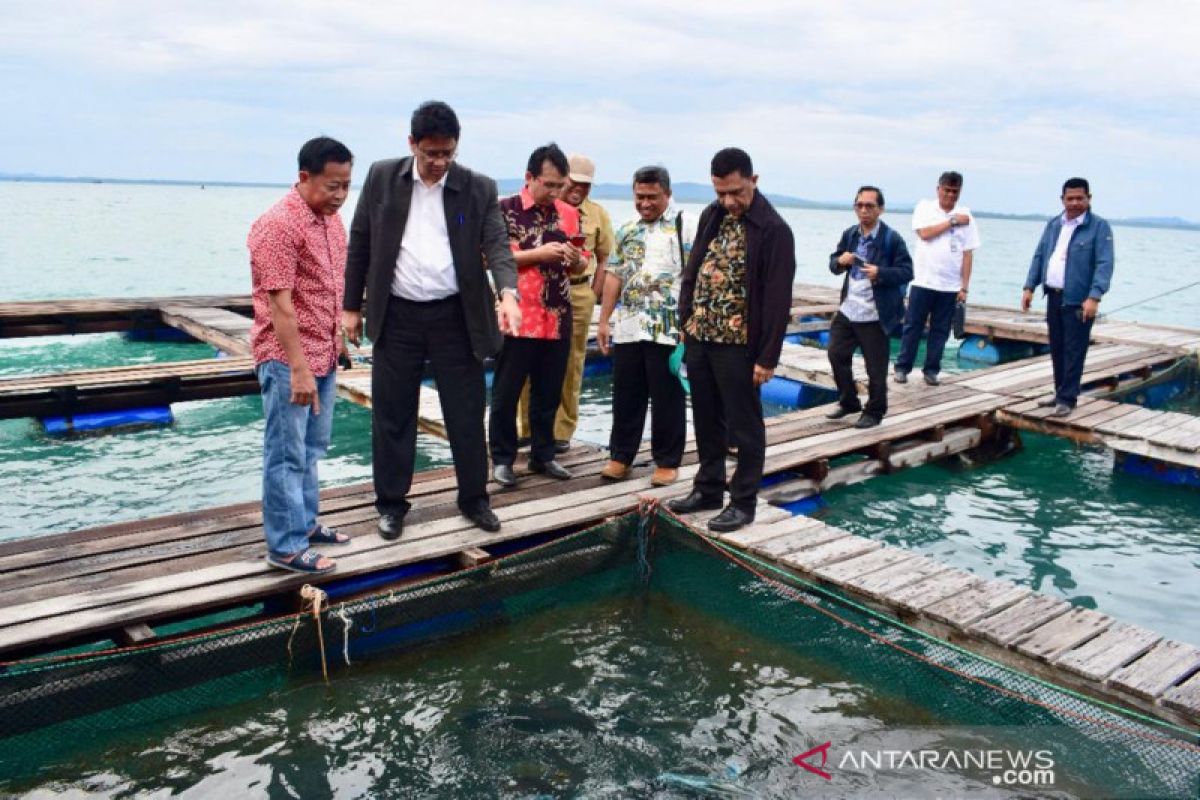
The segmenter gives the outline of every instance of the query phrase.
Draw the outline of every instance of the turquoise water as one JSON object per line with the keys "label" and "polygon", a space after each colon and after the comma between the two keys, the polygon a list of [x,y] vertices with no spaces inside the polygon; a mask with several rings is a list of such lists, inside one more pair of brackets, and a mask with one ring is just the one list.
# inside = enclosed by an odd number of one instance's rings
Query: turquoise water
{"label": "turquoise water", "polygon": [[[133,727],[117,712],[109,735],[62,744],[31,773],[0,780],[0,790],[31,798],[55,796],[336,797],[789,797],[815,793],[821,796],[1015,796],[996,789],[991,775],[962,770],[847,769],[843,756],[854,748],[950,748],[955,741],[979,748],[1046,750],[1053,754],[1055,796],[1091,796],[1149,778],[1140,774],[1130,739],[1108,746],[1082,736],[1036,707],[962,680],[876,642],[766,587],[748,573],[707,553],[671,546],[651,558],[648,583],[634,564],[556,584],[553,574],[545,575],[546,587],[494,603],[498,616],[471,634],[415,646],[336,669],[333,684],[265,668],[246,673],[241,688],[222,691],[220,706]],[[829,784],[796,766],[792,758],[830,741]],[[1157,774],[1177,776],[1178,762],[1162,761]],[[3,758],[19,758],[21,745],[11,743]]]}
{"label": "turquoise water", "polygon": [[[765,794],[788,794],[794,775],[783,753],[831,725],[857,731],[924,718],[930,711],[889,696],[877,682],[759,637],[744,638],[717,617],[671,603],[650,609],[615,599],[592,610],[565,609],[535,623],[433,647],[349,674],[330,691],[304,681],[240,707],[95,744],[51,770],[37,797],[56,791],[123,797],[193,788],[199,796],[283,795],[293,783],[317,787],[317,795],[356,796],[440,779],[443,794],[479,774],[512,796],[600,793],[632,784],[663,796],[684,796],[686,790],[654,782],[663,771],[722,777],[728,759]],[[906,544],[954,565],[1016,581],[1192,643],[1200,643],[1200,492],[1165,487],[1114,474],[1109,453],[1029,435],[1023,453],[974,469],[930,465],[829,493],[825,520],[855,532]],[[250,222],[281,193],[271,189],[0,184],[9,211],[0,222],[0,300],[243,292],[249,289],[243,237]],[[257,397],[177,404],[175,425],[166,429],[64,440],[47,439],[30,420],[0,421],[0,540],[256,499],[259,492],[261,413]],[[114,335],[0,341],[0,376],[209,356],[205,345],[131,344]],[[1113,308],[1185,283],[1176,265],[1200,257],[1200,233],[1118,228],[1118,273],[1106,307]],[[985,220],[973,301],[1014,305],[1040,224]],[[365,409],[339,402],[331,451],[322,465],[322,484],[331,487],[370,479],[370,417]],[[833,284],[824,262],[850,212],[784,210],[796,230],[801,282]],[[1123,318],[1195,326],[1196,289],[1118,315]],[[579,439],[606,443],[608,382],[587,380]],[[421,465],[449,464],[445,443],[422,436]],[[615,732],[620,714],[641,703],[634,717],[652,732]],[[513,707],[559,720],[525,729]],[[953,797],[978,788],[954,782],[924,787]],[[633,212],[629,204],[606,203],[617,221]],[[332,785],[316,784],[315,760]]]}
{"label": "turquoise water", "polygon": [[[935,466],[875,480],[830,495],[829,520],[858,532],[918,544],[953,563],[1030,583],[1191,642],[1200,642],[1200,537],[1199,492],[1161,487],[1111,473],[1111,455],[1029,436],[1027,452],[981,470],[952,473]],[[275,189],[0,183],[0,199],[10,211],[0,220],[0,283],[7,299],[246,292],[248,284],[244,237],[250,222],[281,194]],[[261,414],[258,399],[249,397],[174,405],[177,423],[168,429],[58,441],[42,436],[33,420],[0,420],[0,540],[256,499],[259,492]],[[115,335],[0,340],[0,376],[162,360],[204,358],[212,352],[204,345],[129,343]],[[1187,282],[1175,265],[1200,261],[1200,233],[1118,227],[1116,277],[1105,307],[1114,308]],[[1033,222],[981,220],[983,241],[972,286],[973,302],[1014,304],[1040,225]],[[365,409],[339,402],[331,453],[321,466],[324,486],[370,480],[370,418]],[[852,221],[849,212],[783,209],[796,234],[800,282],[834,284],[824,265],[840,229]],[[1200,288],[1160,299],[1117,316],[1194,326]],[[608,434],[608,383],[596,378],[586,382],[579,439],[604,445]],[[449,464],[449,449],[438,439],[421,436],[422,466]],[[633,215],[631,204],[606,202],[615,221]],[[898,213],[889,221],[902,230],[908,219]]]}

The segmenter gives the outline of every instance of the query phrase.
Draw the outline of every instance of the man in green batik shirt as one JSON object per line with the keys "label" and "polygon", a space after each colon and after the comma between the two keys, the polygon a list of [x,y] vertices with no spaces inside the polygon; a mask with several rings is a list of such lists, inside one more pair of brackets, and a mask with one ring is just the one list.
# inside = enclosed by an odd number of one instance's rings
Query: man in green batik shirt
{"label": "man in green batik shirt", "polygon": [[671,372],[670,361],[679,339],[677,285],[695,238],[696,226],[693,216],[671,209],[670,176],[663,166],[639,168],[632,179],[637,218],[623,224],[618,232],[605,283],[597,338],[602,352],[613,355],[613,420],[610,441],[611,459],[601,472],[602,477],[616,481],[627,477],[641,443],[648,403],[652,403],[651,450],[655,468],[650,484],[660,487],[675,482],[686,442],[686,398],[678,378]]}
{"label": "man in green batik shirt", "polygon": [[686,513],[722,507],[726,485],[725,457],[730,443],[738,447],[738,465],[729,484],[730,504],[707,524],[711,531],[734,531],[753,521],[765,455],[765,433],[759,387],[773,376],[788,322],[795,269],[794,241],[791,229],[759,191],[750,156],[738,148],[720,150],[712,159],[711,176],[717,198],[701,215],[697,238],[683,274],[679,299],[679,318],[684,337],[700,466],[690,495],[667,504],[675,512]]}

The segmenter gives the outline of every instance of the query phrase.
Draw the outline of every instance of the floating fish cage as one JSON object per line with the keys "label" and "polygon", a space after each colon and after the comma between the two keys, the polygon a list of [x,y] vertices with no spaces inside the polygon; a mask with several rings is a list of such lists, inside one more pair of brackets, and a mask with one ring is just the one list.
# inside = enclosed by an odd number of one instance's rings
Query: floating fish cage
{"label": "floating fish cage", "polygon": [[401,584],[346,594],[307,592],[312,602],[306,609],[180,633],[170,640],[90,652],[73,652],[0,664],[0,773],[13,779],[32,775],[64,749],[93,738],[271,694],[324,675],[334,683],[361,664],[491,626],[516,625],[550,609],[636,592],[649,603],[661,596],[708,614],[756,639],[803,654],[825,673],[874,687],[921,711],[919,725],[972,726],[996,745],[1023,746],[1032,741],[1053,741],[1057,787],[1100,787],[1116,796],[1191,797],[1200,785],[1200,750],[1194,733],[1092,701],[936,639],[842,595],[693,531],[666,513],[651,508],[585,530],[510,545],[513,551],[471,568],[409,574]]}

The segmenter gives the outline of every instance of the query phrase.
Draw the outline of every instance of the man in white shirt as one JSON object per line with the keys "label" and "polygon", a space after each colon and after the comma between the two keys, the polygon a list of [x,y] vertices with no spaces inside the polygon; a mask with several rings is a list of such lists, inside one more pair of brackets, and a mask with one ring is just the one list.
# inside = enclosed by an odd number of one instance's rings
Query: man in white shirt
{"label": "man in white shirt", "polygon": [[1047,320],[1055,389],[1054,395],[1040,400],[1038,406],[1053,407],[1052,416],[1063,417],[1071,414],[1077,403],[1092,326],[1098,313],[1098,305],[1110,286],[1115,260],[1112,231],[1108,222],[1091,211],[1090,185],[1086,179],[1076,177],[1067,180],[1063,186],[1061,200],[1065,211],[1049,220],[1036,249],[1024,284],[1021,302],[1022,311],[1029,310],[1037,286],[1043,286],[1047,302]]}
{"label": "man in white shirt", "polygon": [[950,170],[940,176],[937,187],[937,200],[921,200],[913,211],[912,226],[918,237],[914,254],[914,279],[910,288],[900,351],[895,364],[895,381],[904,384],[914,364],[919,343],[928,320],[929,329],[923,371],[925,383],[937,386],[944,347],[949,335],[956,304],[966,302],[973,263],[973,254],[980,242],[976,224],[968,209],[958,204],[963,180],[961,174]]}
{"label": "man in white shirt", "polygon": [[501,522],[491,510],[487,489],[487,453],[484,429],[485,391],[483,360],[499,351],[503,334],[521,328],[521,314],[517,300],[517,273],[493,180],[454,163],[461,129],[456,114],[447,104],[432,100],[419,106],[412,116],[409,157],[373,163],[362,189],[351,226],[346,267],[343,325],[349,339],[357,345],[364,331],[362,309],[366,293],[366,331],[373,343],[373,472],[380,536],[391,541],[401,537],[414,468],[419,391],[427,360],[431,366],[438,389],[456,473],[459,509],[475,526],[489,532],[498,530]]}

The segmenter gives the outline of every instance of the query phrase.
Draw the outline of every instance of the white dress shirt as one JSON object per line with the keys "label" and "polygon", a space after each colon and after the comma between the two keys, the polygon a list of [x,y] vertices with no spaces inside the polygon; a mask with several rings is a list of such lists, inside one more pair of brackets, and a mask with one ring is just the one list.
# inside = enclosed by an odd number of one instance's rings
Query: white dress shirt
{"label": "white dress shirt", "polygon": [[459,292],[449,240],[444,207],[444,190],[449,171],[435,185],[427,186],[421,179],[413,158],[413,187],[411,201],[390,293],[412,301],[425,302],[443,299]]}
{"label": "white dress shirt", "polygon": [[1087,211],[1072,220],[1067,218],[1065,211],[1062,216],[1062,224],[1054,250],[1048,262],[1045,280],[1045,287],[1053,289],[1063,290],[1065,283],[1065,273],[1067,253],[1073,233],[1087,219]]}

